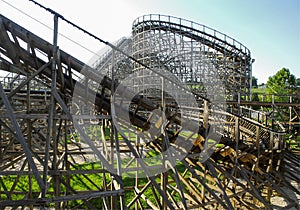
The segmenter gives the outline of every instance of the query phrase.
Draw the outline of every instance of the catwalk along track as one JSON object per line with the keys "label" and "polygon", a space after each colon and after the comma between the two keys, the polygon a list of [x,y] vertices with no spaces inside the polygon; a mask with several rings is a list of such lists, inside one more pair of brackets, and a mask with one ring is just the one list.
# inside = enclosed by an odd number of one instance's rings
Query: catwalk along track
{"label": "catwalk along track", "polygon": [[[299,208],[299,201],[293,197],[300,194],[294,183],[299,183],[299,157],[288,150],[285,142],[286,134],[280,125],[272,125],[259,122],[244,115],[241,103],[235,103],[237,111],[230,112],[225,103],[214,103],[215,98],[205,88],[211,76],[219,75],[220,81],[224,81],[224,96],[231,100],[236,97],[234,93],[240,91],[241,98],[248,99],[250,92],[251,59],[249,50],[232,38],[205,26],[181,19],[167,16],[151,15],[139,18],[133,23],[133,37],[122,39],[115,45],[105,42],[110,48],[93,66],[86,64],[59,48],[56,41],[50,43],[26,29],[1,15],[0,20],[0,69],[10,74],[0,84],[1,107],[0,120],[0,208],[50,207],[73,209],[84,208],[99,209],[217,209],[271,209],[277,206],[272,201],[274,195],[284,199],[288,207]],[[158,78],[157,88],[147,89],[146,69],[152,78]],[[84,30],[54,12],[54,38],[57,34],[57,21],[64,21]],[[175,98],[162,91],[166,87],[185,92]],[[135,86],[130,86],[122,81],[129,75],[138,75],[139,80],[133,79]],[[127,115],[114,115],[116,110],[123,114],[124,108],[121,102],[129,96]],[[194,96],[197,107],[184,103],[185,95]],[[160,71],[161,68],[181,78],[178,82]],[[115,93],[119,95],[120,103],[111,103]],[[211,75],[204,80],[198,79],[207,74]],[[187,82],[186,87],[180,82]],[[156,131],[151,133],[151,127]]]}

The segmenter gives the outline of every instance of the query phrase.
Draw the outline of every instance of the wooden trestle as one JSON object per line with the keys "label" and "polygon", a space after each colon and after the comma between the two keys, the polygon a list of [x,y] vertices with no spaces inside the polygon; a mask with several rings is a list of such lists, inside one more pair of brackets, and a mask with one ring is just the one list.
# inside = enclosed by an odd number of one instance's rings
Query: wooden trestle
{"label": "wooden trestle", "polygon": [[[99,72],[63,51],[59,47],[44,40],[5,17],[0,15],[0,69],[10,73],[11,78],[7,78],[0,83],[0,209],[22,207],[49,207],[62,208],[143,209],[270,209],[275,208],[271,201],[273,196],[279,196],[285,199],[288,207],[300,208],[299,203],[288,190],[299,196],[300,191],[293,183],[299,183],[300,157],[289,150],[286,144],[286,133],[265,122],[258,122],[245,115],[241,103],[231,101],[232,109],[239,112],[219,111],[210,107],[210,102],[198,96],[199,107],[201,115],[191,117],[199,126],[197,133],[192,133],[188,136],[178,134],[181,121],[188,120],[181,117],[179,113],[171,107],[167,117],[166,135],[169,142],[161,136],[154,141],[144,144],[140,144],[136,135],[136,142],[117,133],[111,118],[111,89],[118,87],[118,82],[107,76],[101,76]],[[151,154],[160,154],[178,139],[183,142],[193,138],[193,145],[184,158],[168,171],[151,177],[147,164],[137,160],[142,149]],[[142,113],[154,111],[158,106],[155,100],[137,95],[132,102],[135,109],[130,112],[131,122],[142,130],[149,127],[149,116]],[[204,162],[200,162],[199,155],[205,147],[206,132],[212,124],[218,128],[216,116],[222,119],[222,125],[226,132],[220,133],[217,128],[211,139],[219,138],[220,140],[211,156]],[[83,101],[94,106],[94,110],[85,112],[79,106],[75,121],[72,109],[72,101]],[[138,171],[133,179],[125,174],[131,171],[135,172],[136,167],[144,170],[145,177],[140,177]],[[81,123],[88,123],[97,135],[92,135],[85,129],[80,129]],[[119,164],[120,159],[129,156],[133,160],[126,165]],[[284,103],[283,105],[299,109],[299,103]],[[97,84],[97,88],[85,85],[86,81]],[[76,85],[78,95],[76,100],[72,97]],[[107,169],[115,164],[116,172]],[[129,126],[124,123],[124,130]],[[260,107],[266,105],[259,102]],[[121,155],[113,156],[116,152]]]}

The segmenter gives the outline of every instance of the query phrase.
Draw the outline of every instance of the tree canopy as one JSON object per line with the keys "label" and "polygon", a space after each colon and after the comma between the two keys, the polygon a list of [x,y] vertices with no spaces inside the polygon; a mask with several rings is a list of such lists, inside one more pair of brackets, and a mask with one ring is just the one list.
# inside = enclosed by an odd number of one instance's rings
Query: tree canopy
{"label": "tree canopy", "polygon": [[254,75],[252,78],[252,87],[257,88],[258,86],[258,80]]}
{"label": "tree canopy", "polygon": [[275,75],[269,77],[266,85],[269,90],[271,94],[290,94],[295,93],[295,92],[297,89],[297,81],[295,76],[286,68],[282,68],[282,69],[278,71]]}
{"label": "tree canopy", "polygon": [[298,87],[300,87],[300,78],[297,78],[296,82]]}

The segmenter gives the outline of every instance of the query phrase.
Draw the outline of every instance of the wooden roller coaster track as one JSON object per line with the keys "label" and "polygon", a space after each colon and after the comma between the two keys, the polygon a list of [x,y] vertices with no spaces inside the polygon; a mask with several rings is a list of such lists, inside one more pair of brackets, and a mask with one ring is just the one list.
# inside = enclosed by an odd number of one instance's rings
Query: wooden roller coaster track
{"label": "wooden roller coaster track", "polygon": [[[115,66],[116,62],[113,58],[118,52],[138,66],[143,66],[151,71],[152,69],[122,51],[126,44],[125,40],[116,46],[106,43],[113,49],[97,65],[98,69],[91,67],[59,48],[55,38],[53,45],[0,14],[0,69],[11,74],[9,82],[1,81],[0,86],[0,210],[9,207],[17,208],[50,207],[61,208],[143,209],[147,208],[158,209],[210,209],[214,208],[233,209],[271,209],[275,207],[271,200],[273,196],[281,196],[287,203],[288,207],[300,208],[299,202],[290,192],[299,196],[300,191],[293,182],[299,183],[299,165],[300,157],[288,150],[286,143],[286,132],[277,126],[259,122],[244,114],[242,105],[270,106],[265,102],[231,101],[227,103],[237,108],[237,112],[222,111],[212,107],[212,103],[198,94],[196,98],[199,104],[198,108],[184,107],[181,111],[197,110],[200,115],[185,117],[175,108],[170,105],[166,118],[165,134],[157,136],[154,141],[142,144],[139,135],[132,130],[125,120],[122,125],[124,130],[134,136],[132,140],[119,133],[112,120],[111,98],[117,88],[126,96],[131,90],[122,86],[118,80],[102,74],[99,70],[108,65]],[[147,98],[137,94],[132,100],[132,107],[129,111],[130,122],[139,130],[148,130],[152,115],[146,115],[159,107],[155,98]],[[191,142],[191,147],[180,161],[162,173],[152,174],[150,169],[161,168],[163,164],[149,164],[141,160],[142,154],[163,156],[163,152],[171,146],[176,146],[179,153],[182,148],[174,142]],[[212,154],[204,161],[198,158],[209,140],[220,139]],[[180,131],[180,124],[186,121],[192,122],[188,135]],[[283,103],[278,106],[299,107],[299,103]],[[54,38],[57,33],[57,22],[61,16],[55,13],[55,23]],[[162,118],[158,117],[155,122],[159,129]],[[94,110],[86,110],[82,104],[92,106]],[[120,164],[124,158],[129,158],[126,165]],[[156,28],[165,24],[155,21]],[[221,48],[225,45],[214,45],[209,47]],[[206,136],[209,128],[214,135]],[[240,49],[235,53],[248,54]],[[83,167],[89,162],[94,167]],[[94,135],[88,129],[93,130],[98,135]],[[127,176],[133,172],[134,178]],[[84,129],[83,123],[89,126]],[[221,121],[222,129],[218,126]],[[197,131],[193,130],[197,124]]]}

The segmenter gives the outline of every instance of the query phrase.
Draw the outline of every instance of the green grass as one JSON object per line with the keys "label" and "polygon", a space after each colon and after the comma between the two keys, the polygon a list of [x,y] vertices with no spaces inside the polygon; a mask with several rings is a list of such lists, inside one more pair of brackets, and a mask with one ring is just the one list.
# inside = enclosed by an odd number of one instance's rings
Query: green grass
{"label": "green grass", "polygon": [[[110,178],[107,172],[104,176],[102,172],[84,175],[80,174],[74,174],[69,176],[70,180],[70,185],[74,190],[79,191],[100,190],[97,188],[102,188],[103,184],[103,180],[106,179],[108,184],[110,182]],[[1,194],[0,200],[20,200],[25,199],[25,195],[29,190],[29,183],[28,176],[20,176],[18,181],[15,187],[15,191],[20,192],[16,194],[12,194],[10,198],[6,194]],[[128,187],[135,186],[135,179],[125,174],[122,178],[123,183],[126,190],[124,195],[126,203],[127,204],[135,197],[135,193],[133,189],[128,189]],[[101,166],[99,162],[90,162],[92,163],[78,164],[71,168],[72,170],[87,170],[85,171],[101,169]],[[17,177],[12,175],[10,176],[5,176],[1,177],[7,191],[11,190]],[[40,190],[36,180],[32,177],[32,186],[33,198],[38,198]],[[152,203],[155,203],[155,197],[154,199],[152,188],[148,187],[144,194]],[[102,209],[102,198],[95,199],[97,198],[89,200],[97,209]],[[83,201],[69,201],[68,206],[70,208],[83,204],[80,208],[87,209],[83,203]],[[148,178],[139,178],[139,189],[148,182]],[[52,197],[54,192],[53,182],[49,187],[47,198],[48,197]],[[185,168],[182,164],[177,164],[177,170],[182,174]],[[63,196],[66,191],[66,187],[61,184],[61,196]],[[180,201],[179,193],[175,193],[173,198],[177,201]],[[140,199],[141,204],[146,207],[150,208],[144,200]],[[175,188],[176,183],[170,177],[169,180]],[[160,174],[154,179],[160,184]],[[153,156],[158,155],[154,152],[150,152],[148,156]],[[66,181],[67,177],[63,175],[62,179]],[[54,207],[54,204],[49,204],[48,207]],[[0,184],[1,188],[0,191],[3,191],[3,185]],[[153,188],[154,192],[158,194],[156,190]],[[133,206],[129,209],[133,209],[135,205],[131,205]],[[168,173],[173,174],[170,170]]]}
{"label": "green grass", "polygon": [[[30,191],[29,178],[28,176],[20,176],[20,177],[13,175],[5,176],[1,177],[3,184],[0,184],[0,191],[8,191],[12,190],[18,193],[13,193],[9,196],[5,194],[1,194],[0,200],[19,200],[26,199],[26,194]],[[101,188],[102,184],[103,176],[102,174],[88,174],[85,176],[80,174],[70,175],[70,185],[74,190],[79,191],[93,190],[97,190],[97,187],[91,183],[93,182]],[[88,163],[84,164],[76,165],[77,169],[88,170],[97,169],[101,169],[100,164],[96,163]],[[40,189],[36,180],[33,176],[32,179],[31,189],[33,198],[37,198],[40,194]],[[48,191],[47,197],[52,197],[54,191],[53,182],[51,182]],[[81,203],[83,201],[69,201],[69,207],[73,207]],[[60,185],[61,195],[62,197],[66,191],[66,187],[62,184]],[[92,203],[94,202],[95,208],[101,208],[101,202],[97,201],[97,202],[93,201],[95,199],[92,199]],[[66,182],[66,175],[61,178]],[[54,207],[54,204],[49,204],[48,207]],[[19,180],[16,182],[17,178]],[[72,168],[73,171],[75,168]]]}
{"label": "green grass", "polygon": [[[264,95],[264,97],[263,101],[266,102],[272,102],[272,91],[270,89],[266,88],[252,88],[252,100],[257,101],[262,101],[262,95]],[[275,94],[274,95],[274,99],[275,103],[278,102],[289,102],[289,96],[285,93],[279,93],[279,96]]]}
{"label": "green grass", "polygon": [[[108,173],[93,173],[91,174],[75,174],[67,176],[63,176],[62,179],[66,182],[69,177],[70,182],[70,186],[77,191],[81,191],[98,190],[103,188],[103,180],[107,180],[109,184],[111,179]],[[0,196],[0,200],[18,200],[25,199],[24,197],[26,192],[29,192],[29,183],[28,176],[20,176],[14,190],[24,194],[12,194],[10,198],[5,194],[2,193]],[[123,184],[125,189],[125,193],[124,198],[127,205],[135,196],[135,192],[133,189],[129,189],[129,187],[135,186],[135,179],[129,174],[124,173],[122,177]],[[14,185],[14,183],[18,176],[2,176],[0,179],[0,191],[10,191]],[[87,171],[94,170],[98,170],[102,168],[100,162],[88,162],[90,163],[78,164],[74,165],[70,170],[82,170]],[[154,157],[160,157],[161,153],[151,150],[147,153],[146,157],[150,158],[148,164],[153,165],[157,162]],[[143,194],[153,203],[155,203],[154,193],[158,194],[154,188],[148,187]],[[32,177],[32,185],[33,197],[36,198],[39,196],[40,189],[34,177]],[[101,198],[96,198],[89,200],[97,209],[101,209],[103,204]],[[74,207],[84,204],[80,208],[88,209],[85,204],[81,201],[70,201],[68,204],[68,208]],[[176,167],[180,174],[183,174],[186,168],[181,162],[178,162]],[[139,178],[139,189],[148,182],[148,178]],[[48,197],[51,197],[54,192],[53,181],[49,187],[48,193],[49,191]],[[173,176],[168,176],[169,181],[171,185],[175,187],[176,185],[175,181],[171,177]],[[62,183],[61,186],[61,196],[63,196],[67,189]],[[180,197],[178,193],[174,193],[173,197],[176,201],[180,202]],[[150,208],[144,200],[140,199],[141,204],[146,208]],[[130,159],[122,159],[122,166],[126,165]],[[110,135],[110,130],[105,128],[105,135],[108,136]],[[161,180],[161,177],[159,176],[155,177],[155,179],[159,184]],[[216,147],[222,147],[224,144],[217,144]],[[167,172],[171,175],[173,175],[172,169]],[[300,142],[300,136],[297,137],[297,142]],[[54,207],[54,204],[49,204],[48,207]],[[187,136],[190,134],[187,132],[182,135]],[[215,142],[209,138],[210,144]],[[134,205],[132,205],[130,209],[134,209]],[[191,175],[188,172],[186,175],[187,176]],[[6,189],[2,189],[4,185]],[[201,170],[200,167],[196,169]],[[171,189],[169,192],[172,193]],[[300,150],[299,146],[298,149]],[[4,184],[3,186],[2,181]]]}
{"label": "green grass", "polygon": [[264,94],[268,94],[270,92],[268,88],[252,88],[252,93]]}
{"label": "green grass", "polygon": [[[30,187],[29,184],[29,177],[27,176],[21,176],[19,177],[15,175],[10,175],[12,176],[3,176],[2,179],[3,185],[0,185],[0,191],[5,190],[10,191],[14,186],[14,191],[19,192],[16,194],[11,194],[11,196],[10,196],[6,194],[1,194],[1,200],[7,200],[5,199],[15,200],[19,200],[24,198],[25,194],[25,192],[28,192]],[[35,178],[31,178],[31,187],[33,194],[33,198],[37,198],[38,196],[37,192],[39,192],[39,187],[37,182]]]}
{"label": "green grass", "polygon": [[294,139],[290,139],[288,134],[286,138],[287,140],[286,139],[287,143],[288,145],[289,143],[290,149],[300,151],[300,135],[297,136],[295,140],[295,137]]}

